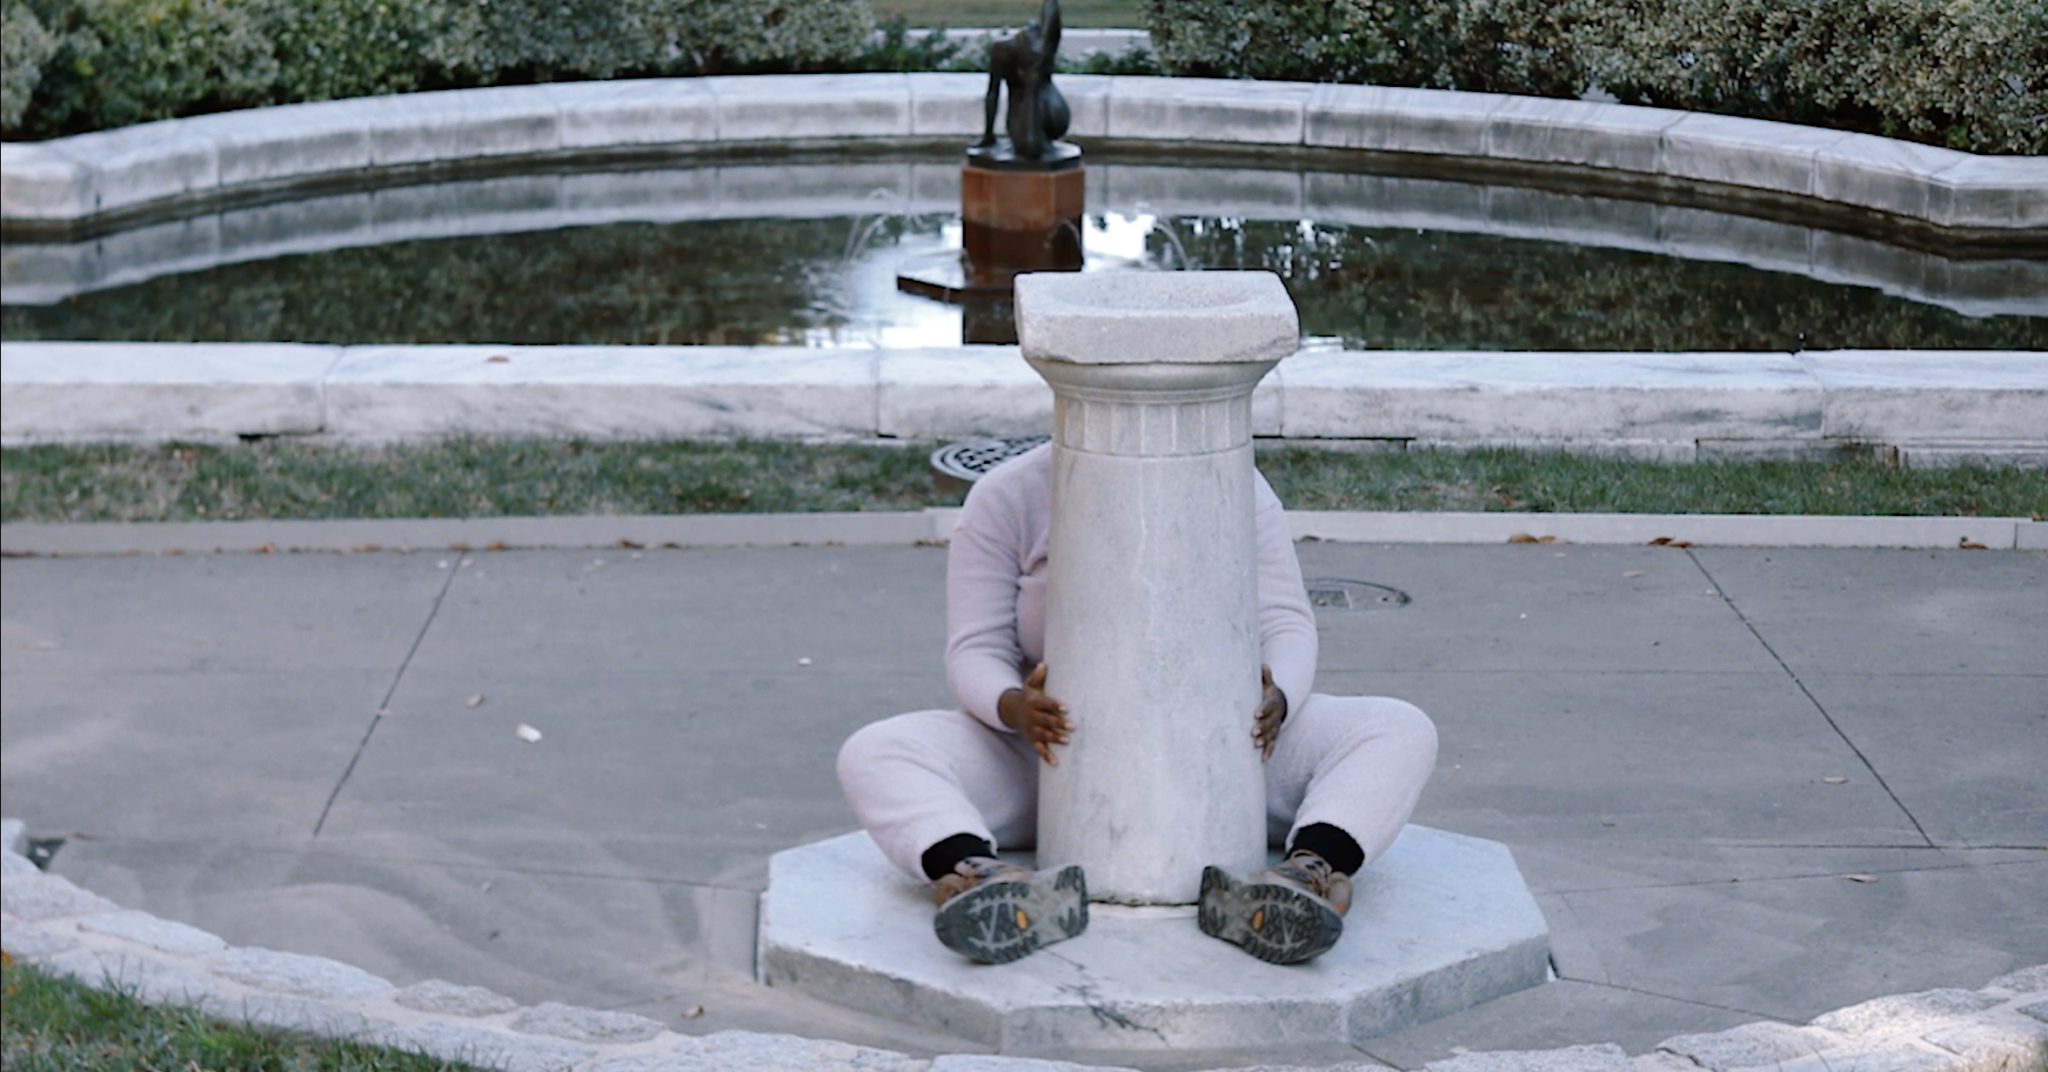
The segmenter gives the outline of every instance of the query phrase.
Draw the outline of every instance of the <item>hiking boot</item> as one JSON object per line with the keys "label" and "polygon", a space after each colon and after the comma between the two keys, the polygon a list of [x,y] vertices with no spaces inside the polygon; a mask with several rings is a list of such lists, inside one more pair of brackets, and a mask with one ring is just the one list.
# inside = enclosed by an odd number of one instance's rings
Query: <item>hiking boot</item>
{"label": "hiking boot", "polygon": [[1297,851],[1280,864],[1252,874],[1247,882],[1240,882],[1218,867],[1204,868],[1197,919],[1204,933],[1239,946],[1261,960],[1278,964],[1300,964],[1330,949],[1342,935],[1342,915],[1349,910],[1352,893],[1350,879],[1313,852]]}
{"label": "hiking boot", "polygon": [[970,857],[933,883],[938,910],[934,926],[938,939],[948,948],[980,963],[999,964],[1017,960],[1046,945],[1079,935],[1087,928],[1088,914],[1085,880],[1081,866],[1071,865],[1054,874],[1028,871],[991,857]]}

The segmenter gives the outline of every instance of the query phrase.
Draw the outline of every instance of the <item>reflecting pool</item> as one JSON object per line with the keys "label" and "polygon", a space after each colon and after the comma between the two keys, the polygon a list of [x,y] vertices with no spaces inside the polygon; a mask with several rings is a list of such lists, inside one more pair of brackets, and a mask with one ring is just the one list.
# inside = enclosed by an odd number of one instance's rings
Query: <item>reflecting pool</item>
{"label": "reflecting pool", "polygon": [[[895,289],[899,264],[961,243],[945,163],[906,161],[850,165],[726,167],[504,178],[351,194],[218,213],[73,243],[10,248],[0,338],[23,339],[381,343],[788,344],[822,346],[952,346],[962,341],[962,310]],[[2048,264],[2031,260],[1953,261],[1797,226],[1642,203],[1428,180],[1251,169],[1123,167],[1092,168],[1086,243],[1092,270],[1268,269],[1281,275],[1297,303],[1308,345],[1406,349],[1778,351],[1845,348],[2048,348]]]}

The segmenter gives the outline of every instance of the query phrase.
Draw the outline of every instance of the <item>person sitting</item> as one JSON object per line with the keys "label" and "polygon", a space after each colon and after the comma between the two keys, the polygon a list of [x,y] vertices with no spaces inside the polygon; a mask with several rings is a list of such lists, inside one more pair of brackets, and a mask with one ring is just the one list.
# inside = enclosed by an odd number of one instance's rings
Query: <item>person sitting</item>
{"label": "person sitting", "polygon": [[[972,486],[949,544],[947,676],[960,708],[905,713],[867,725],[848,738],[838,755],[838,779],[859,821],[886,857],[905,873],[933,883],[936,933],[944,945],[980,963],[1004,963],[1083,932],[1088,923],[1085,876],[1077,865],[1053,873],[1033,872],[998,859],[998,847],[1029,848],[1036,834],[1037,763],[1058,764],[1058,748],[1087,730],[1045,688],[1044,645],[1047,553],[1050,530],[1052,444],[1045,444],[995,467]],[[1247,745],[1263,755],[1268,836],[1287,851],[1281,863],[1241,879],[1214,867],[1204,870],[1197,919],[1201,930],[1272,963],[1301,963],[1334,946],[1351,900],[1351,876],[1384,853],[1404,827],[1434,767],[1438,739],[1429,717],[1405,701],[1380,697],[1340,697],[1311,692],[1318,649],[1316,627],[1282,505],[1261,475],[1255,479],[1262,701],[1247,717]]]}

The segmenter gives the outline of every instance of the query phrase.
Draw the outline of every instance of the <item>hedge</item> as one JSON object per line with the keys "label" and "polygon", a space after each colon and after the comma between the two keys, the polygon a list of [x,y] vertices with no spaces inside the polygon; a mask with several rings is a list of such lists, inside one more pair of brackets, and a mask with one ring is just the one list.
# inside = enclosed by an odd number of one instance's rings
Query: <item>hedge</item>
{"label": "hedge", "polygon": [[[2048,4],[2038,0],[1140,0],[1161,63],[1176,74],[1369,83],[1574,98],[1597,86],[1624,102],[1768,118],[1880,133],[1984,153],[2048,154]],[[865,0],[0,0],[0,132],[9,137],[46,137],[218,109],[432,88],[616,76],[979,65],[934,41],[868,43],[874,20]]]}
{"label": "hedge", "polygon": [[2048,153],[2048,5],[2039,0],[1142,0],[1154,45],[1168,70],[1187,75],[1352,82],[1576,98],[1596,86],[1629,103],[1789,121],[1883,134],[1983,153]]}
{"label": "hedge", "polygon": [[228,108],[436,88],[567,79],[846,68],[866,49],[874,21],[865,0],[0,0],[5,28],[0,130],[10,137],[45,137]]}

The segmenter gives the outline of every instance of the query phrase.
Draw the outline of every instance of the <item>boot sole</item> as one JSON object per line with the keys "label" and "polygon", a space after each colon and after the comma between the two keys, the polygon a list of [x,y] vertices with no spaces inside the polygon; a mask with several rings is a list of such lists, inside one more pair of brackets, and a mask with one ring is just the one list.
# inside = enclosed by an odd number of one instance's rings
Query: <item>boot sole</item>
{"label": "boot sole", "polygon": [[1084,870],[1073,864],[1053,875],[1041,875],[1031,881],[995,881],[980,885],[949,900],[938,912],[934,925],[938,939],[948,948],[978,962],[992,964],[1010,963],[1047,945],[1083,934],[1089,922]]}
{"label": "boot sole", "polygon": [[1203,872],[1198,913],[1199,928],[1207,935],[1237,945],[1256,958],[1274,964],[1298,964],[1329,950],[1342,935],[1342,918],[1327,904],[1305,892],[1277,883],[1242,883],[1217,867],[1207,867]]}

